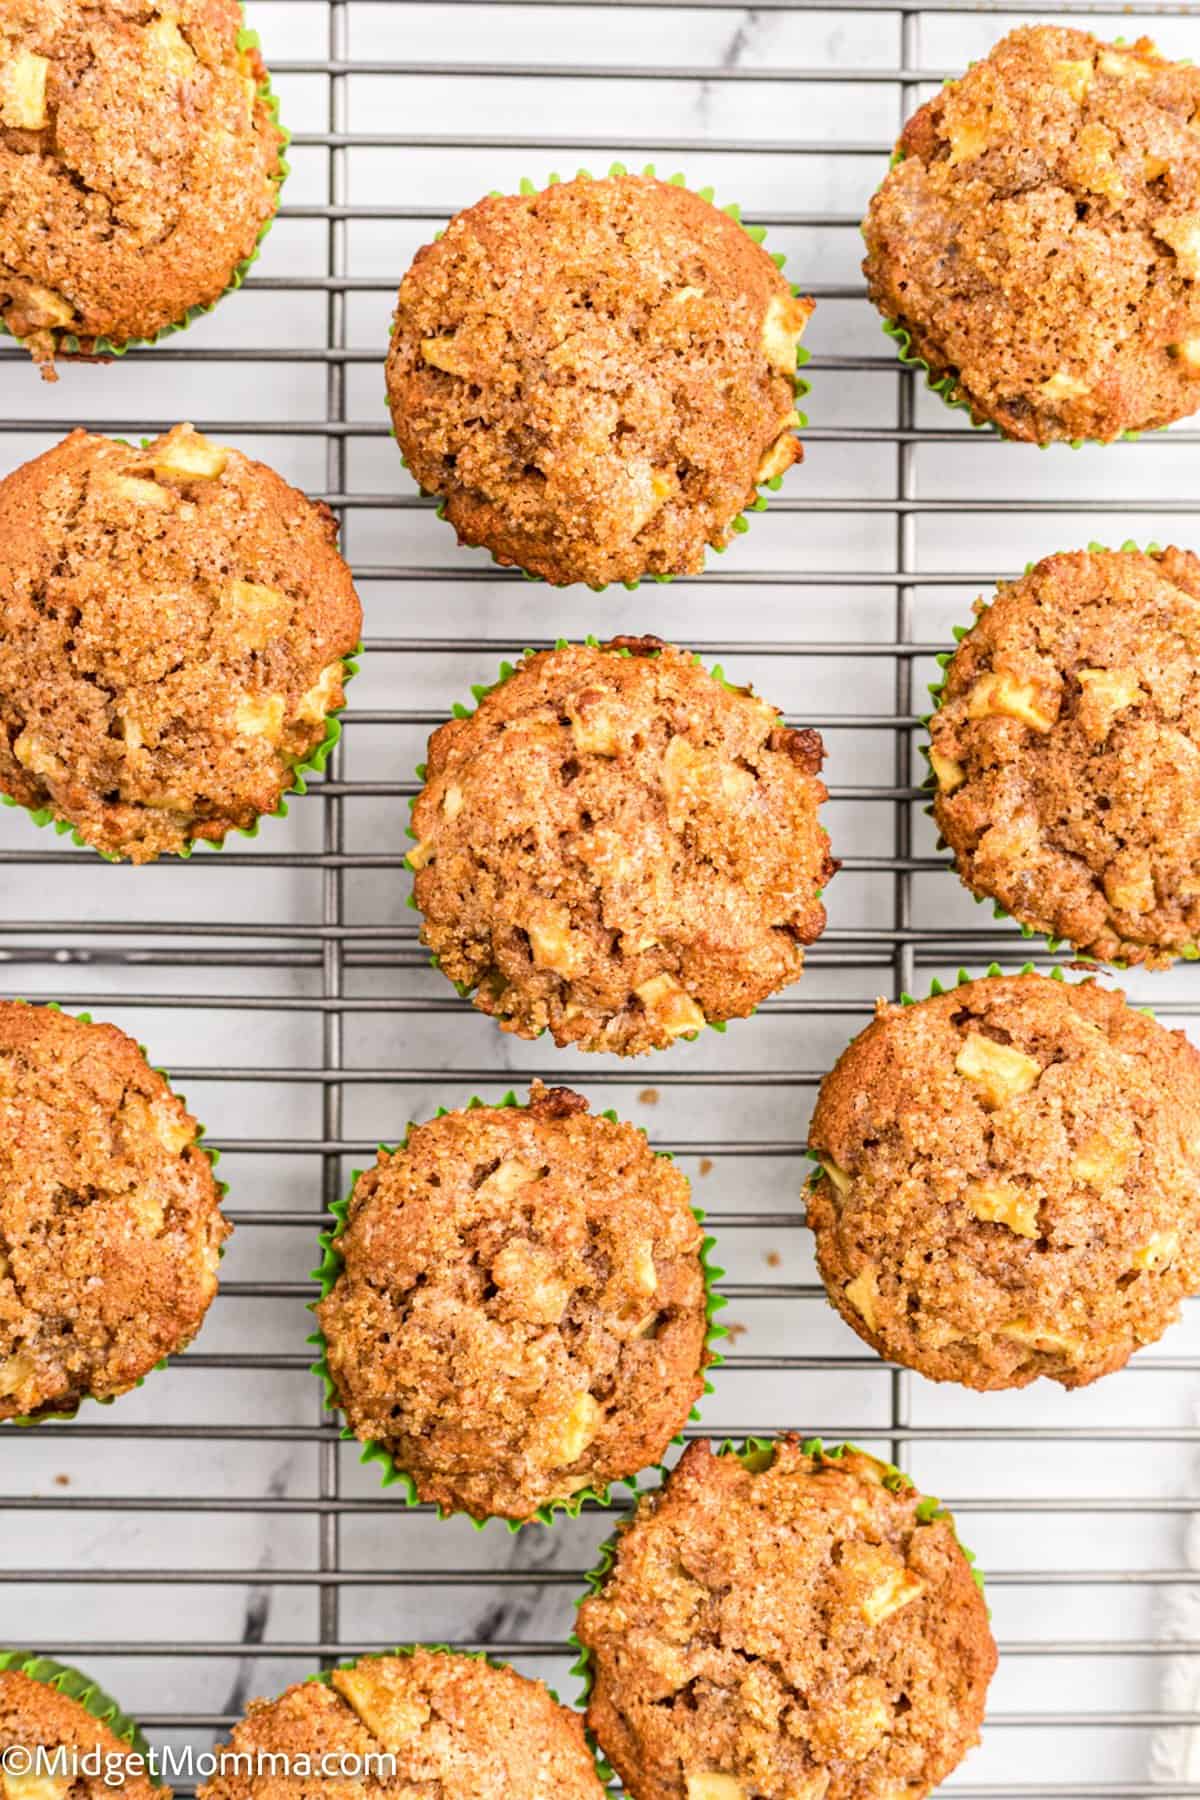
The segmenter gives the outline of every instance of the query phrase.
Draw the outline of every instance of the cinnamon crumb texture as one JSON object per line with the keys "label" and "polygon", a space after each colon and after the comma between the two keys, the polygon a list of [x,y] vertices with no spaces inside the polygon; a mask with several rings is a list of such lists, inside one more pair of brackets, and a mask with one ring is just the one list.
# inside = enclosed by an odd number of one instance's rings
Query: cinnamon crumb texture
{"label": "cinnamon crumb texture", "polygon": [[473,991],[474,1005],[523,1038],[549,1030],[558,1044],[630,1055],[665,1046],[710,1022],[748,1015],[763,998],[800,976],[806,946],[825,927],[820,892],[836,868],[817,811],[827,792],[818,775],[823,751],[818,734],[784,727],[776,707],[709,674],[690,656],[653,638],[612,646],[576,645],[530,656],[468,716],[447,722],[430,739],[425,785],[413,811],[415,900],[423,916],[422,937],[449,978]]}
{"label": "cinnamon crumb texture", "polygon": [[264,466],[181,425],[142,449],[80,431],[0,482],[0,788],[30,810],[45,809],[105,855],[141,863],[247,827],[276,809],[301,763],[323,742],[331,714],[343,705],[343,661],[361,634],[361,610],[348,569],[337,552],[335,519]]}
{"label": "cinnamon crumb texture", "polygon": [[171,1788],[154,1784],[138,1767],[120,1768],[121,1762],[137,1753],[109,1727],[93,1716],[83,1704],[47,1683],[15,1669],[0,1672],[0,1754],[16,1746],[31,1752],[43,1748],[50,1754],[61,1748],[83,1759],[99,1750],[107,1768],[115,1773],[109,1782],[102,1772],[89,1774],[82,1767],[74,1779],[68,1774],[0,1773],[0,1796],[7,1800],[109,1800],[117,1792],[127,1800],[171,1800]]}
{"label": "cinnamon crumb texture", "polygon": [[646,176],[620,175],[598,180],[582,177],[530,195],[488,197],[457,216],[437,242],[422,249],[400,287],[386,378],[397,439],[421,488],[439,495],[460,539],[556,584],[634,581],[645,574],[693,574],[703,566],[706,545],[722,549],[758,484],[781,474],[802,455],[796,428],[797,350],[813,302],[797,298],[771,258],[736,221],[695,193]]}
{"label": "cinnamon crumb texture", "polygon": [[1121,993],[1030,974],[981,978],[909,1007],[880,1003],[875,1021],[850,1045],[821,1087],[809,1141],[821,1164],[807,1200],[819,1267],[833,1305],[867,1344],[928,1376],[982,1390],[1021,1387],[1044,1375],[1072,1389],[1122,1367],[1141,1345],[1157,1341],[1179,1315],[1181,1299],[1200,1291],[1200,1055],[1182,1034],[1127,1006]]}
{"label": "cinnamon crumb texture", "polygon": [[1200,405],[1200,69],[1160,57],[1149,40],[1110,45],[1081,30],[1037,25],[1017,29],[910,118],[898,145],[901,157],[872,201],[865,225],[867,286],[880,311],[903,327],[935,379],[950,377],[956,397],[1011,438],[1040,442],[1089,438],[1109,441],[1122,433],[1167,425]]}
{"label": "cinnamon crumb texture", "polygon": [[55,356],[153,336],[222,296],[276,209],[283,138],[261,90],[267,75],[256,48],[245,42],[236,0],[0,0],[0,319],[52,379]]}
{"label": "cinnamon crumb texture", "polygon": [[217,1288],[218,1252],[228,1231],[210,1161],[199,1145],[200,1127],[132,1040],[114,1026],[88,1023],[47,1007],[0,1001],[0,1418],[70,1410],[86,1397],[106,1399],[129,1390],[165,1356],[182,1350],[198,1331]]}
{"label": "cinnamon crumb texture", "polygon": [[578,1613],[578,1636],[589,1657],[592,1681],[587,1720],[630,1795],[648,1800],[924,1800],[977,1741],[996,1655],[983,1600],[949,1518],[870,1456],[858,1451],[807,1454],[794,1436],[744,1461],[703,1441],[691,1444],[660,1492],[643,1498],[631,1524],[619,1534],[613,1568]]}

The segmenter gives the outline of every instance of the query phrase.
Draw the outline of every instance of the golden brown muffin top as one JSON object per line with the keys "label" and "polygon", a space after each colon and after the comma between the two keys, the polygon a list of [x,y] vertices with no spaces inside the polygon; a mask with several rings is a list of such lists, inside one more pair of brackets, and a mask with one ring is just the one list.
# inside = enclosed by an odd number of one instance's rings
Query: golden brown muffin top
{"label": "golden brown muffin top", "polygon": [[835,1307],[866,1343],[927,1375],[979,1389],[1022,1387],[1042,1374],[1073,1388],[1119,1368],[1178,1317],[1181,1299],[1200,1290],[1200,1056],[1183,1035],[1126,1006],[1122,993],[1031,974],[986,977],[909,1006],[879,1005],[876,1019],[848,1048],[822,1086],[809,1137],[823,1167],[810,1189],[808,1212],[821,1273]]}
{"label": "golden brown muffin top", "polygon": [[[61,1747],[83,1759],[99,1750],[106,1768],[114,1773],[127,1758],[141,1756],[82,1704],[54,1686],[17,1670],[0,1671],[0,1752],[17,1746],[35,1753],[40,1748],[52,1753]],[[4,1800],[72,1800],[111,1800],[115,1792],[127,1800],[171,1800],[171,1789],[154,1783],[136,1762],[127,1772],[122,1768],[119,1782],[105,1779],[104,1771],[93,1775],[80,1768],[76,1774],[0,1773],[0,1797]]]}
{"label": "golden brown muffin top", "polygon": [[352,1667],[335,1669],[328,1684],[309,1681],[289,1687],[278,1699],[253,1701],[231,1736],[229,1748],[241,1754],[320,1758],[393,1756],[394,1772],[354,1776],[302,1777],[268,1772],[220,1774],[199,1788],[198,1800],[335,1800],[427,1800],[604,1800],[605,1792],[588,1749],[580,1716],[559,1704],[542,1684],[470,1656],[417,1649],[412,1654],[363,1658]]}
{"label": "golden brown muffin top", "polygon": [[195,1335],[216,1292],[218,1253],[229,1228],[220,1211],[220,1193],[195,1120],[133,1040],[113,1025],[88,1023],[47,1007],[0,1001],[0,1418],[72,1409],[83,1397],[108,1398],[129,1390],[165,1356],[182,1350]]}
{"label": "golden brown muffin top", "polygon": [[141,863],[247,826],[275,808],[327,731],[327,716],[343,705],[343,658],[358,644],[362,614],[349,572],[337,551],[335,519],[264,466],[181,425],[142,449],[80,431],[0,481],[0,787],[29,809],[46,808],[103,853]]}
{"label": "golden brown muffin top", "polygon": [[632,1523],[619,1534],[613,1570],[580,1609],[577,1629],[593,1674],[587,1721],[629,1792],[643,1800],[919,1800],[953,1770],[977,1739],[996,1657],[983,1600],[948,1517],[874,1458],[857,1451],[809,1454],[792,1435],[744,1460],[692,1443],[660,1493],[642,1498]]}
{"label": "golden brown muffin top", "polygon": [[1101,959],[1162,966],[1194,948],[1200,935],[1200,557],[1172,548],[1162,551],[1088,551],[1049,556],[1015,583],[1004,584],[955,652],[931,727],[936,820],[968,888],[996,899],[1019,921]]}
{"label": "golden brown muffin top", "polygon": [[672,1162],[654,1154],[638,1128],[590,1114],[582,1096],[534,1082],[528,1107],[471,1107],[414,1127],[405,1145],[357,1180],[338,1247],[345,1266],[316,1313],[326,1338],[328,1366],[355,1435],[382,1443],[414,1481],[420,1498],[449,1510],[526,1519],[550,1503],[634,1474],[660,1458],[703,1391],[707,1327],[701,1229],[689,1203],[689,1183]]}
{"label": "golden brown muffin top", "polygon": [[486,546],[500,563],[515,564],[554,583],[632,581],[647,573],[684,574],[702,569],[706,544],[721,548],[759,483],[781,474],[803,454],[794,435],[797,347],[813,302],[796,298],[772,259],[732,217],[682,187],[643,175],[556,183],[541,193],[487,197],[454,219],[438,242],[422,248],[400,288],[386,377],[397,439],[420,487],[441,496],[461,543]]}
{"label": "golden brown muffin top", "polygon": [[707,673],[691,656],[654,638],[617,638],[608,646],[576,645],[530,656],[467,717],[449,721],[430,738],[426,783],[413,811],[415,900],[424,917],[421,934],[449,978],[474,991],[473,1003],[520,1037],[550,1029],[557,1044],[630,1055],[661,1047],[712,1022],[742,1016],[801,973],[804,949],[825,927],[819,892],[835,870],[817,810],[827,793],[818,775],[824,750],[817,732],[786,728],[772,705]]}
{"label": "golden brown muffin top", "polygon": [[276,208],[283,136],[260,89],[267,75],[257,51],[241,35],[241,11],[232,0],[0,0],[0,318],[53,379],[53,362],[65,339],[75,337],[86,354],[101,336],[116,345],[153,335],[221,297]]}
{"label": "golden brown muffin top", "polygon": [[951,376],[958,396],[1011,437],[1038,442],[1089,437],[1108,441],[1125,431],[1164,425],[1200,407],[1200,69],[1161,58],[1146,38],[1130,46],[1105,43],[1083,31],[1040,25],[1019,28],[913,115],[899,141],[901,156],[871,203],[866,223],[868,291],[883,313],[904,327],[935,378]]}

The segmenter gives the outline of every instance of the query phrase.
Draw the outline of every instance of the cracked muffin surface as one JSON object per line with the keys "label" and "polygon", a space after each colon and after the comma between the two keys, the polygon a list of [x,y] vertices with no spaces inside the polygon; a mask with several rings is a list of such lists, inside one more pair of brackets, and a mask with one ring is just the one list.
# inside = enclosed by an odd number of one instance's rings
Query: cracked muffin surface
{"label": "cracked muffin surface", "polygon": [[935,819],[966,887],[999,902],[1019,922],[1101,960],[1164,966],[1181,953],[1194,955],[1200,927],[1200,559],[1190,551],[1097,550],[1051,555],[985,605],[947,666],[944,689],[930,723]]}
{"label": "cracked muffin surface", "polygon": [[743,1458],[693,1442],[659,1492],[643,1497],[631,1523],[618,1532],[613,1565],[579,1611],[577,1633],[591,1664],[588,1724],[631,1795],[653,1800],[922,1800],[976,1744],[996,1655],[983,1598],[947,1515],[874,1458],[851,1448],[827,1453],[790,1435]]}
{"label": "cracked muffin surface", "polygon": [[84,1397],[109,1398],[129,1390],[165,1356],[182,1350],[195,1335],[216,1292],[219,1248],[229,1231],[209,1157],[199,1145],[200,1127],[162,1075],[151,1069],[138,1045],[114,1026],[88,1023],[47,1007],[0,1001],[0,1418],[72,1410]]}
{"label": "cracked muffin surface", "polygon": [[142,449],[80,431],[0,481],[0,789],[31,811],[45,810],[106,856],[141,862],[246,828],[276,809],[300,764],[324,741],[330,716],[344,704],[343,659],[358,645],[362,614],[349,572],[337,551],[334,517],[264,466],[181,425]]}
{"label": "cracked muffin surface", "polygon": [[534,1082],[528,1107],[472,1106],[413,1128],[406,1143],[357,1180],[338,1247],[344,1266],[317,1311],[330,1372],[355,1435],[383,1444],[426,1502],[483,1517],[529,1518],[545,1505],[634,1474],[660,1458],[705,1388],[707,1309],[701,1229],[689,1203],[689,1183],[672,1162],[654,1154],[638,1128],[589,1113],[581,1096]]}
{"label": "cracked muffin surface", "polygon": [[880,1001],[875,1021],[849,1046],[821,1087],[809,1142],[822,1165],[809,1190],[808,1213],[821,1274],[834,1307],[872,1348],[931,1377],[981,1389],[1021,1388],[1043,1374],[1072,1389],[1120,1368],[1141,1345],[1158,1340],[1200,1285],[1200,1056],[1187,1039],[1127,1005],[1121,992],[1029,974],[986,977],[905,1007]]}
{"label": "cracked muffin surface", "polygon": [[[237,1770],[219,1774],[198,1789],[198,1800],[341,1800],[371,1795],[400,1800],[606,1800],[578,1714],[559,1704],[542,1683],[519,1676],[514,1670],[465,1655],[417,1648],[409,1654],[367,1657],[332,1672],[327,1682],[308,1681],[292,1686],[276,1699],[252,1701],[227,1747],[246,1756],[312,1759],[312,1773],[302,1776],[275,1772],[268,1766],[250,1775]],[[322,1774],[317,1759],[362,1759],[383,1754],[394,1758],[390,1773]]]}
{"label": "cracked muffin surface", "polygon": [[820,892],[835,869],[817,811],[827,792],[818,775],[825,752],[817,732],[786,728],[776,707],[709,674],[690,656],[654,638],[620,638],[605,646],[569,646],[529,656],[466,717],[452,719],[431,737],[425,784],[413,811],[414,897],[423,918],[422,938],[448,977],[473,993],[474,1005],[523,1038],[549,1030],[558,1044],[630,1055],[661,1047],[710,1023],[745,1016],[769,994],[800,977],[806,946],[825,928]]}
{"label": "cracked muffin surface", "polygon": [[121,1761],[140,1754],[80,1702],[47,1682],[15,1669],[0,1671],[0,1754],[15,1746],[32,1752],[44,1747],[50,1754],[61,1747],[81,1760],[98,1750],[115,1778],[106,1781],[103,1773],[88,1773],[81,1767],[76,1774],[0,1773],[0,1795],[5,1800],[76,1800],[110,1800],[116,1790],[128,1800],[171,1800],[171,1789],[154,1784],[137,1763],[115,1775]]}
{"label": "cracked muffin surface", "polygon": [[245,39],[237,0],[0,0],[0,319],[50,375],[66,340],[77,340],[81,353],[92,353],[99,338],[117,346],[157,334],[222,296],[277,208],[283,138],[261,89],[267,76],[257,50]]}
{"label": "cracked muffin surface", "polygon": [[515,564],[554,583],[634,581],[646,574],[690,574],[702,569],[706,545],[723,548],[759,484],[783,473],[803,453],[796,436],[797,349],[813,303],[796,297],[773,260],[731,216],[682,186],[628,173],[597,180],[583,177],[530,194],[487,197],[454,218],[439,241],[422,249],[400,287],[386,374],[396,438],[420,487],[440,496],[461,543],[486,546],[500,564]]}
{"label": "cracked muffin surface", "polygon": [[1016,29],[909,119],[898,145],[900,156],[871,203],[865,224],[868,292],[883,314],[904,328],[934,380],[952,377],[955,397],[1011,437],[1033,442],[1097,438],[1166,425],[1200,407],[1200,69],[1161,58],[1146,38],[1131,45],[1107,44],[1082,31],[1040,25]]}

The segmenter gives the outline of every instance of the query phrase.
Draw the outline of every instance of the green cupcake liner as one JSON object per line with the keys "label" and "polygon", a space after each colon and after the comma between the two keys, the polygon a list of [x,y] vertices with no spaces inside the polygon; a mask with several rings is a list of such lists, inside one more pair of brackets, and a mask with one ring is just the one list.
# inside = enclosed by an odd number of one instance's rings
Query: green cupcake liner
{"label": "green cupcake liner", "polygon": [[[801,1450],[805,1455],[835,1462],[848,1452],[866,1455],[886,1470],[883,1486],[895,1494],[917,1487],[909,1474],[849,1441],[827,1449],[819,1436],[801,1440]],[[776,1439],[750,1436],[742,1441],[723,1439],[717,1447],[717,1455],[735,1455],[751,1473],[759,1473],[771,1468],[776,1452]],[[601,1548],[596,1566],[585,1576],[585,1590],[577,1603],[577,1610],[588,1599],[600,1593],[613,1569],[623,1535],[636,1520],[636,1514],[620,1525]],[[980,1593],[986,1596],[985,1580],[974,1553],[962,1543],[953,1514],[933,1496],[923,1496],[917,1510],[918,1524],[948,1521]],[[595,1676],[591,1652],[580,1642],[577,1632],[572,1632],[568,1643],[579,1654],[571,1672],[582,1683],[578,1706],[585,1709],[593,1690]],[[670,1477],[665,1465],[658,1470],[664,1482]]]}
{"label": "green cupcake liner", "polygon": [[146,1775],[156,1787],[164,1786],[152,1769],[153,1752],[139,1725],[91,1678],[76,1668],[31,1651],[18,1649],[0,1649],[0,1672],[19,1672],[80,1703],[90,1715],[144,1760]]}
{"label": "green cupcake liner", "polygon": [[[83,1395],[73,1408],[65,1411],[46,1410],[27,1415],[17,1415],[0,1422],[0,1432],[7,1427],[33,1428],[43,1423],[74,1420],[83,1404],[93,1404],[108,1407],[144,1385],[147,1376],[143,1375],[134,1382],[133,1387],[120,1394],[105,1396]],[[229,1191],[228,1184],[214,1174],[222,1156],[220,1151],[205,1144],[206,1128],[201,1124],[195,1143],[208,1160],[213,1171],[220,1207]],[[94,1023],[91,1012],[66,1013],[64,1008],[56,1001],[30,1001],[18,997],[14,1003],[21,1005],[37,1005],[73,1018],[82,1024]],[[171,1086],[169,1072],[151,1063],[152,1072],[161,1076],[177,1099],[186,1106],[186,1097]],[[167,1370],[170,1359],[169,1354],[154,1364],[148,1374]],[[190,1339],[170,1354],[184,1354],[194,1340]],[[149,1055],[145,1045],[139,1042],[137,1047],[149,1064]],[[225,1247],[224,1242],[218,1249],[219,1260],[224,1258]]]}
{"label": "green cupcake liner", "polygon": [[[242,287],[250,270],[260,257],[264,242],[276,219],[283,185],[291,171],[285,154],[292,136],[280,123],[280,103],[273,91],[270,74],[267,70],[257,89],[258,97],[264,101],[273,124],[282,132],[276,175],[272,177],[276,190],[274,210],[259,232],[252,253],[236,266],[226,287],[216,300],[191,307],[183,318],[164,327],[150,338],[132,338],[116,344],[104,335],[88,342],[93,346],[85,351],[75,334],[65,334],[57,340],[56,359],[123,357],[129,350],[155,346],[174,334],[187,330],[195,320],[213,311],[225,297]],[[236,49],[261,48],[260,35],[255,31],[244,27],[237,34]],[[14,337],[8,327],[0,319],[0,335]],[[18,344],[24,341],[13,337]]]}
{"label": "green cupcake liner", "polygon": [[[586,1486],[565,1499],[550,1502],[522,1521],[494,1514],[483,1520],[471,1519],[472,1528],[482,1531],[493,1518],[502,1518],[511,1535],[536,1522],[549,1525],[559,1513],[576,1518],[588,1503],[609,1507],[614,1489],[625,1486],[637,1495],[640,1481],[637,1474],[613,1482],[601,1490]],[[337,1243],[347,1227],[349,1205],[363,1170],[355,1169],[348,1194],[332,1203],[334,1226],[318,1235],[323,1254],[319,1266],[310,1273],[320,1286],[318,1301],[310,1302],[309,1311],[329,1295],[345,1264]],[[707,1334],[704,1397],[713,1392],[708,1373],[724,1361],[714,1345],[729,1334],[715,1319],[729,1302],[714,1289],[726,1272],[710,1260],[717,1241],[707,1234],[702,1240],[700,1255],[706,1294]],[[420,1504],[414,1479],[398,1465],[384,1443],[364,1439],[360,1463],[380,1465],[382,1487],[403,1486],[402,1503],[410,1508]],[[326,1408],[341,1411],[340,1397],[328,1361],[328,1344],[319,1328],[306,1340],[320,1352],[310,1370],[323,1381]],[[400,1145],[379,1145],[380,1152],[391,1154],[406,1148],[417,1121],[409,1121]],[[494,1105],[494,1109],[527,1108],[510,1089]],[[472,1095],[464,1111],[474,1111],[492,1104]],[[614,1124],[622,1123],[614,1108],[595,1115]],[[355,1432],[347,1424],[341,1431],[342,1440],[357,1441]],[[439,1518],[471,1515],[438,1508]],[[698,1224],[704,1224],[705,1213],[694,1205],[691,1209]],[[455,1109],[439,1107],[433,1117],[442,1118]],[[699,1405],[691,1408],[690,1421],[700,1420]],[[656,1157],[674,1162],[671,1153],[655,1151]],[[670,1441],[675,1444],[683,1443],[682,1433]]]}
{"label": "green cupcake liner", "polygon": [[[671,583],[676,577],[670,574],[652,573],[619,583],[549,583],[546,578],[516,566],[526,581],[561,587],[586,586],[593,592],[605,592],[608,586],[622,585],[628,592],[637,589],[643,580],[661,584]],[[757,485],[756,497],[730,524],[730,534],[739,535],[750,529],[746,513],[764,511],[768,504],[763,488],[778,492],[784,479],[781,474]],[[717,208],[736,221],[755,243],[762,247],[767,235],[766,227],[745,225],[741,218],[741,208],[736,202]],[[561,183],[563,177],[551,172],[543,188],[528,178],[521,178],[518,191],[523,196],[531,196]],[[794,395],[798,401],[810,391],[811,385],[802,375],[792,377]],[[626,175],[631,172],[623,162],[613,162],[602,179]],[[797,348],[797,370],[811,361],[811,352],[800,344]],[[692,190],[698,197],[715,206],[714,188]],[[678,172],[667,178],[668,185],[687,187],[685,176]],[[784,253],[768,252],[772,260],[782,272],[786,259]],[[795,430],[802,431],[810,423],[804,412],[797,407],[799,423]],[[643,176],[658,178],[655,164],[646,164],[640,172]],[[435,510],[439,519],[446,519],[446,503],[441,499]],[[593,179],[591,171],[582,167],[576,171],[576,179]],[[789,287],[793,297],[802,297],[803,289],[793,282]],[[491,554],[492,563],[509,569],[513,564],[502,564],[496,554]],[[718,554],[724,554],[727,545],[706,547]],[[403,454],[401,460],[404,468],[410,467]],[[385,392],[385,403],[390,407],[390,396]],[[492,197],[497,197],[501,190],[492,190]]]}

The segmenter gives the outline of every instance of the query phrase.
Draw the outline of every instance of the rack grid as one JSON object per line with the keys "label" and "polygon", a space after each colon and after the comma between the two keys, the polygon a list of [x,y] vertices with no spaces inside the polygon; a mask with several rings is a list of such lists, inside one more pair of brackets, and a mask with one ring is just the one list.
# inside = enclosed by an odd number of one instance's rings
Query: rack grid
{"label": "rack grid", "polygon": [[[950,1395],[872,1357],[825,1309],[802,1219],[804,1124],[818,1079],[873,1005],[956,967],[1049,959],[971,907],[946,869],[923,811],[918,717],[935,656],[975,595],[1030,556],[1106,533],[1188,540],[1200,467],[1200,430],[1185,427],[1112,450],[1037,454],[970,430],[897,366],[862,293],[855,232],[903,116],[1037,2],[822,0],[251,0],[295,140],[282,216],[246,289],[172,344],[42,385],[14,348],[0,349],[5,469],[79,423],[117,432],[157,432],[185,416],[274,463],[337,510],[368,612],[367,656],[327,775],[253,844],[136,871],[107,869],[15,816],[0,818],[0,953],[11,991],[92,1009],[147,1038],[226,1152],[234,1239],[219,1300],[196,1349],[117,1406],[6,1439],[0,1483],[0,1641],[20,1640],[95,1669],[160,1738],[206,1745],[245,1703],[345,1654],[421,1638],[489,1648],[574,1695],[565,1641],[583,1573],[613,1521],[600,1509],[516,1536],[437,1521],[381,1495],[321,1406],[304,1341],[317,1229],[358,1163],[413,1116],[542,1075],[601,1092],[682,1159],[720,1244],[735,1334],[697,1434],[811,1430],[877,1447],[956,1507],[987,1568],[1003,1659],[984,1745],[944,1790],[971,1800],[1123,1800],[1200,1797],[1200,1641],[1198,1309],[1129,1369],[1083,1395]],[[808,460],[724,560],[694,580],[617,595],[533,588],[462,551],[405,482],[379,397],[390,296],[417,243],[486,188],[613,157],[669,163],[743,203],[817,302]],[[636,626],[718,657],[827,738],[834,847],[845,859],[805,981],[726,1034],[630,1066],[503,1039],[430,973],[405,901],[405,804],[425,734],[514,647]],[[1055,14],[1098,27],[1151,15],[1163,46],[1186,55],[1196,7],[1101,0]],[[1129,983],[1175,1024],[1200,1018],[1193,970]]]}

